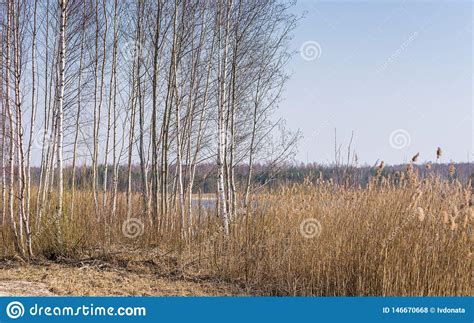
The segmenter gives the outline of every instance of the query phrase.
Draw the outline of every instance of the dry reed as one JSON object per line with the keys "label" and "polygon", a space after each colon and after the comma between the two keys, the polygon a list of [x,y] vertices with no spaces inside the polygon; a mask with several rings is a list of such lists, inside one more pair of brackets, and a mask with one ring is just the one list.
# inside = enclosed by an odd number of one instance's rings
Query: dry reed
{"label": "dry reed", "polygon": [[[368,188],[342,188],[328,181],[319,180],[317,186],[309,183],[281,187],[259,194],[249,208],[233,219],[230,237],[223,236],[217,218],[212,210],[197,209],[192,234],[184,238],[179,234],[178,216],[171,214],[163,222],[161,230],[151,228],[146,218],[138,212],[132,215],[145,223],[145,234],[132,240],[122,235],[122,226],[126,213],[125,196],[119,198],[116,218],[111,218],[107,208],[97,217],[94,213],[91,192],[76,192],[75,215],[69,218],[70,211],[66,207],[63,223],[63,243],[61,251],[53,248],[53,227],[48,224],[48,214],[43,219],[43,230],[35,233],[35,253],[51,259],[62,257],[78,258],[96,252],[107,254],[117,248],[126,249],[130,247],[144,251],[152,247],[158,248],[175,259],[173,266],[183,274],[196,274],[236,284],[259,295],[314,295],[335,296],[347,295],[448,296],[471,295],[473,224],[474,216],[469,185],[463,185],[456,180],[443,180],[435,176],[422,180],[412,174],[405,176],[401,173],[394,177],[374,178]],[[8,230],[3,230],[5,254],[12,253],[6,246],[11,245]],[[138,194],[133,202],[140,206]]]}

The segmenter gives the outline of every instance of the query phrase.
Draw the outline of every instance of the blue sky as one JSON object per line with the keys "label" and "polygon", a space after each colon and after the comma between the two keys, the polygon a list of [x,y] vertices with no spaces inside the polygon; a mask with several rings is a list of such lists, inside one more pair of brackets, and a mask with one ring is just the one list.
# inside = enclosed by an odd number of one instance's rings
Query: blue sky
{"label": "blue sky", "polygon": [[471,1],[330,1],[300,0],[292,10],[297,13],[307,12],[296,28],[291,44],[292,48],[299,51],[289,63],[288,69],[292,76],[287,85],[279,115],[286,119],[288,128],[301,130],[304,136],[300,144],[297,160],[326,163],[334,161],[334,128],[338,129],[338,143],[346,147],[354,130],[353,146],[361,163],[373,164],[378,158],[390,163],[402,163],[410,159],[415,153],[420,152],[420,161],[433,160],[437,146],[443,147],[445,161],[473,161],[472,102],[473,87],[472,46],[472,31],[473,7]]}

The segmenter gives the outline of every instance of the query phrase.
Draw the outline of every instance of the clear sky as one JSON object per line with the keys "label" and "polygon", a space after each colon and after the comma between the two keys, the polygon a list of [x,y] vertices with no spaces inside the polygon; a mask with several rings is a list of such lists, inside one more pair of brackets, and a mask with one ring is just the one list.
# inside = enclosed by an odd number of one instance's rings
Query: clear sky
{"label": "clear sky", "polygon": [[334,161],[334,128],[337,128],[338,142],[346,147],[354,130],[353,148],[357,153],[361,163],[373,164],[378,158],[390,163],[402,163],[410,159],[415,153],[420,152],[420,161],[434,160],[438,145],[444,150],[443,162],[474,160],[473,150],[473,68],[472,64],[473,46],[473,6],[471,1],[332,1],[300,0],[293,9],[295,13],[307,12],[295,30],[291,45],[293,49],[299,51],[290,61],[288,68],[292,76],[287,85],[279,115],[286,119],[288,128],[301,130],[304,136],[300,144],[297,161],[326,163]]}

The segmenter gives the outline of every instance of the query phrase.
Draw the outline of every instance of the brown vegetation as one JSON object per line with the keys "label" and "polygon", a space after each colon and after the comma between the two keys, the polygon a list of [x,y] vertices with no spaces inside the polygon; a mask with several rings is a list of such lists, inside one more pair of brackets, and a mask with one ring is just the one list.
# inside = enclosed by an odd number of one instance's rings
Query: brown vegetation
{"label": "brown vegetation", "polygon": [[[264,295],[379,295],[448,296],[471,295],[471,270],[474,214],[471,199],[471,188],[456,181],[442,180],[433,175],[420,181],[415,173],[407,173],[404,179],[378,176],[373,178],[368,188],[340,188],[330,182],[320,182],[316,186],[309,183],[278,188],[258,195],[252,204],[233,218],[230,227],[230,235],[226,237],[214,210],[198,208],[192,232],[184,238],[180,233],[178,216],[172,215],[162,220],[162,230],[152,230],[140,212],[132,215],[145,223],[143,234],[130,239],[124,235],[123,224],[126,217],[125,201],[120,200],[116,219],[112,218],[107,208],[103,209],[99,218],[94,217],[92,192],[76,192],[76,209],[72,218],[66,208],[62,229],[65,237],[60,250],[54,249],[55,244],[47,230],[41,232],[34,247],[35,253],[60,263],[100,260],[112,268],[123,267],[152,268],[150,282],[161,276],[180,281],[188,279],[204,279],[213,282],[225,282],[241,293]],[[114,286],[104,293],[117,294]],[[3,240],[10,238],[4,230]]]}

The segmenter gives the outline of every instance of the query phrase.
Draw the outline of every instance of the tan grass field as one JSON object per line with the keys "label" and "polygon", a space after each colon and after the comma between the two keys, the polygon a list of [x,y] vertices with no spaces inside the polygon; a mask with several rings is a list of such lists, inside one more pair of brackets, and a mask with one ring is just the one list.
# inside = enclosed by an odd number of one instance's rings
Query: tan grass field
{"label": "tan grass field", "polygon": [[[67,217],[63,224],[63,241],[60,249],[52,246],[50,230],[41,231],[34,247],[37,259],[27,264],[13,259],[11,250],[6,250],[0,273],[0,281],[21,280],[43,283],[53,294],[66,295],[291,295],[344,296],[466,296],[472,294],[473,225],[474,217],[471,188],[456,181],[440,179],[434,175],[421,180],[413,172],[404,178],[374,177],[367,188],[339,188],[329,182],[309,183],[277,188],[255,196],[255,203],[232,220],[230,236],[226,237],[221,233],[219,219],[212,214],[206,216],[196,210],[194,229],[184,237],[180,233],[178,215],[172,214],[162,220],[161,228],[152,228],[147,219],[138,213],[132,215],[144,222],[144,233],[132,239],[123,235],[122,226],[125,219],[124,202],[120,200],[118,217],[112,219],[105,208],[98,218],[93,215],[92,195],[86,192],[76,193],[77,199],[73,217]],[[4,230],[2,239],[9,239],[8,231]],[[133,203],[140,204],[139,197]]]}

